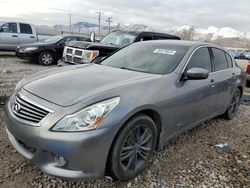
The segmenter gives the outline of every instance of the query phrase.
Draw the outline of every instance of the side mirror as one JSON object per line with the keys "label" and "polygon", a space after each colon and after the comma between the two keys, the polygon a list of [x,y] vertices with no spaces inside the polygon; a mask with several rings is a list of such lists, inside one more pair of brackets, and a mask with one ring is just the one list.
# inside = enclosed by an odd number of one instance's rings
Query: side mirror
{"label": "side mirror", "polygon": [[207,79],[209,75],[209,71],[205,69],[199,68],[191,68],[187,70],[185,76],[185,80],[196,80]]}
{"label": "side mirror", "polygon": [[93,42],[95,42],[95,32],[91,32],[90,35],[90,40]]}

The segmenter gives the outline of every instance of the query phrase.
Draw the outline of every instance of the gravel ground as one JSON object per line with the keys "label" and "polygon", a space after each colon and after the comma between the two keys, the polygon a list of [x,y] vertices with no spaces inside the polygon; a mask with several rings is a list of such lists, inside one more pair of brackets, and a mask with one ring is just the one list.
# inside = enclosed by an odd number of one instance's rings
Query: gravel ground
{"label": "gravel ground", "polygon": [[[80,182],[66,181],[46,175],[35,166],[18,154],[11,145],[8,140],[5,130],[5,118],[3,106],[0,105],[0,187],[36,187],[40,188],[47,187],[140,187],[240,187],[249,187],[250,181],[250,106],[241,106],[237,117],[231,121],[227,121],[221,118],[217,118],[209,121],[179,137],[169,142],[164,150],[155,154],[152,164],[146,170],[129,182],[121,182],[113,181],[108,178],[99,179],[86,182]],[[29,75],[37,71],[53,67],[44,67],[36,64],[18,60],[8,54],[0,54],[0,90],[0,99],[4,102],[6,97],[2,96],[9,96],[18,81],[24,77]],[[228,144],[223,148],[216,147],[216,144]]]}

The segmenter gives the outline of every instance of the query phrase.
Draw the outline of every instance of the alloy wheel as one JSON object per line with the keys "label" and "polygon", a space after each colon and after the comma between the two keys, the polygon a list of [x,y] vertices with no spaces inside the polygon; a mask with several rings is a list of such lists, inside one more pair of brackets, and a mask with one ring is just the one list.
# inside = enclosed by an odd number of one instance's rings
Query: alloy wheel
{"label": "alloy wheel", "polygon": [[124,171],[135,171],[141,167],[147,161],[150,154],[153,149],[153,138],[152,131],[148,127],[143,125],[139,125],[130,131],[124,142],[122,148],[121,146],[120,159],[120,164]]}
{"label": "alloy wheel", "polygon": [[42,58],[42,63],[48,65],[52,63],[53,59],[51,55],[47,53],[45,53],[45,55],[44,53],[42,57],[41,60]]}
{"label": "alloy wheel", "polygon": [[228,108],[228,112],[231,116],[235,115],[237,111],[241,101],[241,94],[239,90],[235,90],[237,91],[235,92],[230,104]]}

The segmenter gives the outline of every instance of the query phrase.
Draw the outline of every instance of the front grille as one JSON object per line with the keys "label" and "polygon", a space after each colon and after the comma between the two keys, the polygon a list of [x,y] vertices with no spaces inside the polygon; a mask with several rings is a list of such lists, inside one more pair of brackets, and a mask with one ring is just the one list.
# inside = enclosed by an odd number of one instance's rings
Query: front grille
{"label": "front grille", "polygon": [[79,50],[75,50],[75,55],[79,56],[83,56],[82,55],[83,52]]}
{"label": "front grille", "polygon": [[80,63],[81,62],[81,58],[75,57],[74,58],[74,62],[76,63]]}
{"label": "front grille", "polygon": [[64,47],[66,48],[64,52],[65,52],[65,56],[64,56],[66,61],[70,63],[75,63],[80,64],[83,58],[84,52],[84,50],[77,49],[69,47]]}
{"label": "front grille", "polygon": [[66,60],[71,62],[72,60],[72,56],[68,55],[66,55]]}
{"label": "front grille", "polygon": [[67,53],[68,53],[72,54],[73,50],[71,49],[67,49]]}
{"label": "front grille", "polygon": [[49,111],[44,109],[41,107],[39,107],[36,105],[17,94],[15,97],[15,99],[12,108],[14,115],[23,120],[28,121],[34,123],[39,123],[49,112]]}

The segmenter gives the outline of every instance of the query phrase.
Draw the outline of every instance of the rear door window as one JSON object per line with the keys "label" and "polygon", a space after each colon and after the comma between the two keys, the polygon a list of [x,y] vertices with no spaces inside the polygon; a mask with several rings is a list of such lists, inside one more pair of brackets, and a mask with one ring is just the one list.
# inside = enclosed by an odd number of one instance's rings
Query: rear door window
{"label": "rear door window", "polygon": [[28,24],[26,24],[20,23],[20,32],[24,34],[32,34],[32,29],[30,25]]}
{"label": "rear door window", "polygon": [[231,58],[229,54],[225,53],[228,65],[228,68],[232,68],[233,66],[232,58]]}
{"label": "rear door window", "polygon": [[17,33],[17,23],[6,23],[0,27],[1,32],[8,33]]}
{"label": "rear door window", "polygon": [[215,71],[219,71],[224,70],[228,68],[228,65],[225,53],[223,53],[225,52],[221,50],[216,48],[212,48],[212,50],[214,58],[214,63]]}
{"label": "rear door window", "polygon": [[190,60],[187,66],[186,70],[187,70],[191,68],[200,68],[208,70],[210,73],[212,70],[210,54],[208,48],[204,47],[203,48],[199,48],[199,49],[195,51]]}

